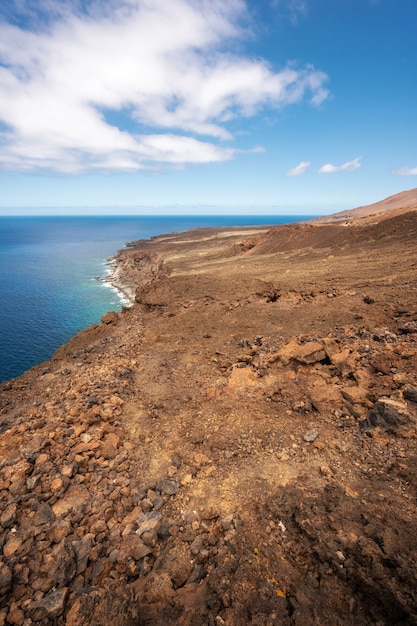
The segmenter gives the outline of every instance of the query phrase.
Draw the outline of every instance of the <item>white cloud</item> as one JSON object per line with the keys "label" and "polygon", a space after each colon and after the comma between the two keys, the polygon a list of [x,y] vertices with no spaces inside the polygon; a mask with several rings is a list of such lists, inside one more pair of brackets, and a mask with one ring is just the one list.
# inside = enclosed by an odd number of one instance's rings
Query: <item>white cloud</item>
{"label": "white cloud", "polygon": [[[313,105],[319,105],[329,94],[324,87],[327,76],[309,66],[299,69],[290,66],[275,72],[266,61],[232,54],[227,50],[231,41],[244,37],[245,31],[240,25],[247,12],[243,0],[127,0],[88,1],[30,0],[23,4],[18,0],[5,0],[9,23],[0,17],[0,168],[12,170],[52,169],[61,172],[78,172],[93,169],[111,169],[132,170],[163,164],[205,163],[232,159],[238,151],[223,142],[233,139],[228,123],[232,120],[255,115],[264,107],[277,108],[299,102],[308,94]],[[124,125],[116,123],[117,115],[123,115]],[[25,12],[17,12],[17,6],[25,6]]]}
{"label": "white cloud", "polygon": [[306,0],[271,0],[271,5],[281,11],[284,15],[287,14],[289,18],[293,25],[297,25],[300,17],[306,16],[308,12],[308,5]]}
{"label": "white cloud", "polygon": [[287,171],[285,175],[287,177],[295,177],[305,173],[310,166],[312,162],[303,162],[305,161],[301,162],[295,167]]}
{"label": "white cloud", "polygon": [[361,157],[358,158],[340,165],[326,164],[321,167],[318,171],[326,174],[344,171],[345,172],[351,172],[361,168]]}
{"label": "white cloud", "polygon": [[406,167],[398,169],[391,172],[395,175],[406,176],[410,176],[417,175],[417,167],[412,168]]}

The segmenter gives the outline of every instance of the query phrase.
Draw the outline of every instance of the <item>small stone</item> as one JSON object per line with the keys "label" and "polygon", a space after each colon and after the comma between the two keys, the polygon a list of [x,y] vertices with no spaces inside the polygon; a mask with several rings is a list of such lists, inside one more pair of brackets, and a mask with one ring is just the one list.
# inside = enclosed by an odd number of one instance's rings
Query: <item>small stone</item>
{"label": "small stone", "polygon": [[67,536],[71,533],[71,523],[67,520],[63,520],[56,523],[49,527],[48,532],[49,539],[54,543],[58,544]]}
{"label": "small stone", "polygon": [[153,511],[144,516],[144,520],[138,521],[139,527],[135,533],[140,536],[146,532],[154,530],[158,531],[161,525],[161,521],[163,517],[162,513],[155,511]]}
{"label": "small stone", "polygon": [[365,388],[357,386],[357,387],[354,386],[350,387],[346,387],[341,390],[341,392],[345,400],[349,401],[352,405],[359,404],[366,404],[369,400],[369,390]]}
{"label": "small stone", "polygon": [[315,441],[317,438],[319,434],[317,430],[315,429],[310,429],[312,430],[307,431],[303,436],[304,441],[311,443]]}
{"label": "small stone", "polygon": [[70,486],[65,493],[64,497],[56,502],[52,507],[54,514],[58,517],[67,515],[72,510],[78,510],[89,500],[90,496],[89,491],[82,485],[75,485]]}
{"label": "small stone", "polygon": [[9,527],[13,524],[16,519],[16,514],[17,508],[16,504],[10,504],[5,510],[0,517],[0,523],[1,525],[4,529]]}
{"label": "small stone", "polygon": [[405,399],[411,401],[415,403],[417,403],[417,387],[412,385],[406,385],[403,390],[403,395]]}
{"label": "small stone", "polygon": [[22,451],[22,457],[32,463],[36,461],[37,457],[43,448],[47,445],[48,441],[47,437],[37,435],[32,438]]}
{"label": "small stone", "polygon": [[178,491],[178,481],[172,478],[166,478],[161,481],[158,486],[161,492],[165,494],[170,496],[175,495]]}
{"label": "small stone", "polygon": [[201,567],[199,565],[195,565],[190,575],[186,581],[186,584],[195,583],[200,581],[203,575],[203,571]]}
{"label": "small stone", "polygon": [[293,339],[285,346],[278,351],[279,358],[284,364],[288,364],[292,359],[304,364],[313,364],[325,360],[326,354],[322,343],[315,341],[307,342],[301,345],[295,340]]}
{"label": "small stone", "polygon": [[286,527],[282,521],[280,520],[278,524],[278,528],[280,529],[282,533],[285,533],[287,529],[286,528]]}
{"label": "small stone", "polygon": [[[74,577],[76,572],[76,563],[72,546],[69,540],[66,538],[59,544],[53,545],[52,550],[44,553],[43,556],[41,570],[46,577],[41,588],[44,591],[52,590],[52,587],[57,588],[66,587]],[[42,584],[41,578],[39,581]]]}
{"label": "small stone", "polygon": [[220,525],[222,530],[224,531],[228,531],[232,527],[234,518],[233,514],[231,514],[221,520],[221,524]]}
{"label": "small stone", "polygon": [[158,534],[155,529],[145,532],[141,535],[141,539],[144,544],[149,547],[154,547],[156,544],[158,536]]}
{"label": "small stone", "polygon": [[10,484],[9,491],[15,496],[20,496],[25,494],[26,492],[26,481],[23,477],[19,477]]}
{"label": "small stone", "polygon": [[201,537],[197,536],[194,540],[190,545],[190,549],[192,554],[196,556],[199,553],[203,546],[202,542]]}
{"label": "small stone", "polygon": [[302,412],[305,407],[305,402],[303,401],[297,401],[293,403],[292,408],[293,411],[297,411]]}
{"label": "small stone", "polygon": [[38,484],[41,478],[39,474],[35,475],[33,475],[28,478],[26,482],[26,486],[28,491],[30,492],[34,490]]}
{"label": "small stone", "polygon": [[53,592],[44,597],[43,599],[37,602],[33,616],[33,620],[45,623],[50,623],[50,620],[56,619],[63,613],[68,593],[68,588],[64,587]]}
{"label": "small stone", "polygon": [[136,534],[124,536],[119,551],[115,551],[117,552],[116,558],[118,562],[123,562],[129,559],[130,557],[136,560],[139,560],[152,553],[152,549],[148,546],[144,544],[140,537]]}
{"label": "small stone", "polygon": [[38,508],[33,519],[34,526],[40,526],[44,524],[50,524],[55,520],[55,516],[51,507],[46,503],[42,503]]}
{"label": "small stone", "polygon": [[49,455],[46,453],[40,453],[37,457],[35,463],[35,467],[37,468],[41,468],[47,463],[49,459]]}
{"label": "small stone", "polygon": [[23,626],[24,622],[24,614],[22,610],[21,610],[16,602],[11,602],[9,610],[7,617],[7,624],[12,624],[18,626]]}
{"label": "small stone", "polygon": [[10,558],[18,552],[22,545],[23,541],[21,535],[13,534],[6,543],[3,548],[3,553],[6,558]]}
{"label": "small stone", "polygon": [[121,442],[119,436],[114,433],[108,433],[103,443],[102,450],[102,454],[105,459],[109,459],[114,458],[117,454],[117,452]]}
{"label": "small stone", "polygon": [[194,455],[194,461],[197,466],[200,466],[208,464],[211,462],[210,458],[206,455],[203,453],[199,452]]}
{"label": "small stone", "polygon": [[9,567],[2,561],[0,561],[0,596],[5,595],[9,589],[11,584],[12,578],[12,573]]}
{"label": "small stone", "polygon": [[56,478],[52,480],[50,487],[51,492],[54,494],[55,494],[61,490],[63,486],[63,480],[60,478]]}
{"label": "small stone", "polygon": [[70,463],[72,464],[67,464],[62,467],[61,472],[62,476],[66,477],[71,478],[75,475],[77,470],[77,466],[76,463]]}
{"label": "small stone", "polygon": [[182,458],[177,454],[175,454],[172,459],[172,465],[178,469],[181,467],[182,463]]}
{"label": "small stone", "polygon": [[182,514],[182,519],[183,519],[185,523],[191,524],[195,521],[199,521],[199,517],[196,511],[191,509],[186,509]]}
{"label": "small stone", "polygon": [[153,507],[155,511],[159,511],[162,507],[164,505],[164,501],[163,497],[159,494],[156,494],[152,500]]}
{"label": "small stone", "polygon": [[83,537],[80,541],[73,541],[72,546],[75,554],[77,566],[76,575],[78,575],[84,572],[87,566],[91,551],[92,547],[92,539],[95,538],[93,534],[89,533]]}
{"label": "small stone", "polygon": [[153,506],[153,503],[147,498],[146,498],[141,501],[141,506],[143,513],[148,513],[152,510]]}
{"label": "small stone", "polygon": [[410,321],[405,323],[399,327],[399,330],[401,334],[408,334],[417,333],[417,321]]}

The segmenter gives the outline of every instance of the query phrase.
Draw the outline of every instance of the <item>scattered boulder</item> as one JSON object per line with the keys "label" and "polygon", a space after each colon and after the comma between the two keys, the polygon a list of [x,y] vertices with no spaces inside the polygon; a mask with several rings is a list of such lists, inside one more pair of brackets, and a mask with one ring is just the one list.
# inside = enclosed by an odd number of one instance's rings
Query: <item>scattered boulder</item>
{"label": "scattered boulder", "polygon": [[364,424],[365,430],[370,431],[377,427],[379,427],[390,433],[402,436],[409,436],[415,433],[417,425],[417,416],[410,411],[406,402],[388,397],[381,397],[374,405],[369,415]]}
{"label": "scattered boulder", "polygon": [[154,530],[158,531],[161,526],[161,521],[163,517],[162,513],[156,511],[152,511],[147,514],[141,514],[138,519],[139,526],[136,533],[140,536],[146,532],[152,531]]}
{"label": "scattered boulder", "polygon": [[55,519],[55,515],[52,509],[48,503],[42,503],[38,508],[33,519],[34,526],[40,526],[44,524],[51,524]]}
{"label": "scattered boulder", "polygon": [[403,390],[403,396],[405,399],[415,403],[417,403],[417,387],[412,385],[406,385]]}
{"label": "scattered boulder", "polygon": [[327,357],[324,345],[320,342],[316,341],[311,341],[301,344],[294,338],[287,344],[278,350],[271,360],[280,360],[283,365],[289,365],[291,361],[296,361],[303,364],[313,364],[319,362],[324,361]]}
{"label": "scattered boulder", "polygon": [[329,404],[335,407],[340,406],[343,401],[343,397],[340,389],[336,384],[328,383],[321,379],[319,380],[315,380],[312,385],[308,387],[308,394],[312,405],[318,412],[322,413],[328,410]]}
{"label": "scattered boulder", "polygon": [[152,553],[152,548],[144,544],[142,540],[138,534],[134,534],[132,535],[128,535],[123,538],[122,542],[118,556],[118,560],[122,562],[127,560],[130,557],[137,561]]}
{"label": "scattered boulder", "polygon": [[367,404],[370,398],[370,394],[368,389],[363,387],[357,386],[353,386],[351,387],[345,387],[341,389],[341,393],[346,400],[353,405],[358,404]]}
{"label": "scattered boulder", "polygon": [[115,312],[109,312],[107,313],[101,317],[101,322],[106,325],[113,324],[115,324],[118,318],[118,314]]}
{"label": "scattered boulder", "polygon": [[78,510],[90,499],[90,494],[87,488],[82,485],[72,485],[68,487],[63,498],[57,501],[52,507],[53,512],[56,517],[63,517],[68,514],[72,510]]}
{"label": "scattered boulder", "polygon": [[94,535],[90,533],[83,537],[80,541],[73,541],[72,545],[76,558],[76,575],[81,574],[86,569],[87,565],[90,555],[92,547],[92,539],[94,539]]}
{"label": "scattered boulder", "polygon": [[68,588],[64,587],[49,594],[42,599],[36,602],[32,609],[32,619],[42,623],[49,623],[59,617],[64,612],[65,604],[68,594]]}

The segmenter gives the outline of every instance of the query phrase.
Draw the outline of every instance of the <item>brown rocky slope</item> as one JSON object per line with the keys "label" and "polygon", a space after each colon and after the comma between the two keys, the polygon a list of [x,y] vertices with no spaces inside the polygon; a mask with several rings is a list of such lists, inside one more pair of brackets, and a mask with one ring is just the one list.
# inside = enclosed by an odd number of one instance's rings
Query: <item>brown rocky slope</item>
{"label": "brown rocky slope", "polygon": [[417,188],[400,192],[375,203],[340,212],[335,214],[317,218],[316,222],[339,222],[358,218],[378,215],[380,220],[386,214],[387,218],[391,217],[394,211],[399,214],[401,214],[417,208]]}
{"label": "brown rocky slope", "polygon": [[119,253],[116,281],[131,288],[137,286],[134,306],[120,314],[107,314],[99,324],[78,335],[48,362],[1,386],[0,443],[0,624],[139,625],[396,625],[417,625],[417,379],[417,212],[410,212],[379,221],[355,221],[350,224],[303,224],[272,228],[201,230],[155,238]]}

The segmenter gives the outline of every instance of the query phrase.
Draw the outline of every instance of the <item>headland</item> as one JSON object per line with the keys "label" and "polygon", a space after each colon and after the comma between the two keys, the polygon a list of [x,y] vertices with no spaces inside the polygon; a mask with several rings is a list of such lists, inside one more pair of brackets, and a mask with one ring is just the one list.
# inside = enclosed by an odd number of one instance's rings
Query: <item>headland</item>
{"label": "headland", "polygon": [[405,212],[382,213],[341,222],[294,224],[271,228],[203,229],[158,237],[121,251],[117,257],[116,286],[134,295],[135,305],[119,314],[111,313],[57,351],[51,360],[1,386],[0,445],[0,546],[0,624],[131,625],[272,625],[341,624],[409,625],[417,623],[417,501],[417,245],[417,210],[409,206]]}

